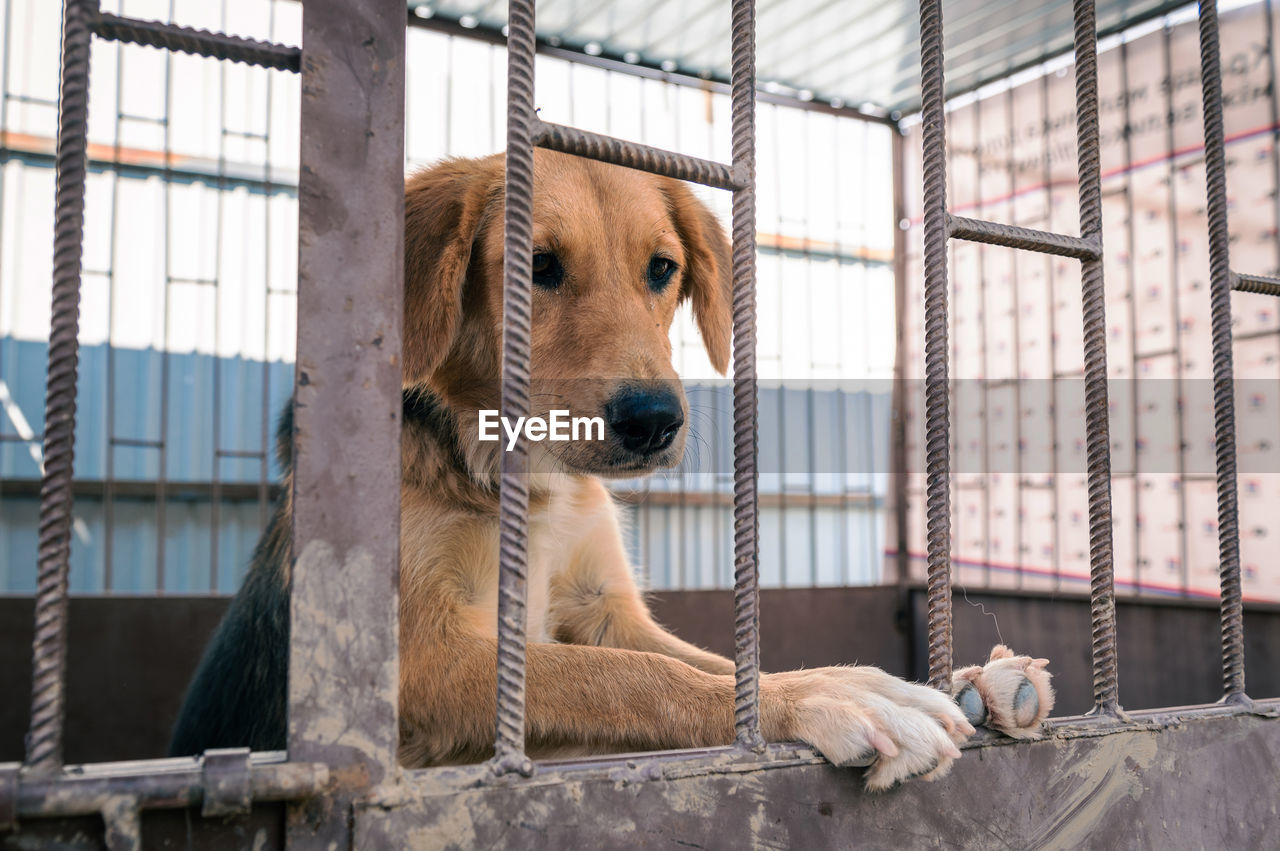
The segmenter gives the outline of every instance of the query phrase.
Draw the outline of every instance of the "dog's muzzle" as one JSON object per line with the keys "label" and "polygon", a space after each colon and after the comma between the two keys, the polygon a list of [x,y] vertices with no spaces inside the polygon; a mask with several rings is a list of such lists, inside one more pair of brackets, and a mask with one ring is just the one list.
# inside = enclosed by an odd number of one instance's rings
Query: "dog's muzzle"
{"label": "dog's muzzle", "polygon": [[671,446],[684,423],[681,399],[671,390],[664,387],[631,387],[618,391],[605,405],[606,421],[625,449],[639,455],[650,455],[664,450]]}

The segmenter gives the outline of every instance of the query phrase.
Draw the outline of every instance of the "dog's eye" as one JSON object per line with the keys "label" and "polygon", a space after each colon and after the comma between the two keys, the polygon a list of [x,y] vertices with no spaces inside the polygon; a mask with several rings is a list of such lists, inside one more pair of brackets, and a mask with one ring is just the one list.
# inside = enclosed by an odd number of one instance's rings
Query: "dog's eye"
{"label": "dog's eye", "polygon": [[540,287],[553,290],[559,287],[562,282],[564,271],[556,255],[549,253],[535,253],[532,260],[533,283]]}
{"label": "dog's eye", "polygon": [[661,292],[669,282],[677,268],[676,264],[668,258],[660,256],[654,256],[650,261],[647,272],[649,288],[655,292]]}

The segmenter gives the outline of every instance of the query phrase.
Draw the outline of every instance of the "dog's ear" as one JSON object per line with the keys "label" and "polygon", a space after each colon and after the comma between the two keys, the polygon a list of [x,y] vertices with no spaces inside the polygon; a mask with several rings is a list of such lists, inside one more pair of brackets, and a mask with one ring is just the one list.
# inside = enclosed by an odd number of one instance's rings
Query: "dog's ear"
{"label": "dog's ear", "polygon": [[490,199],[501,180],[501,161],[451,160],[419,173],[407,181],[405,203],[405,278],[403,380],[407,386],[427,379],[448,353],[458,332],[462,308],[463,286]]}
{"label": "dog's ear", "polygon": [[726,374],[729,364],[732,328],[732,271],[731,248],[723,228],[713,213],[680,181],[664,178],[663,187],[671,214],[685,250],[685,266],[680,300],[689,299],[711,363],[718,372]]}

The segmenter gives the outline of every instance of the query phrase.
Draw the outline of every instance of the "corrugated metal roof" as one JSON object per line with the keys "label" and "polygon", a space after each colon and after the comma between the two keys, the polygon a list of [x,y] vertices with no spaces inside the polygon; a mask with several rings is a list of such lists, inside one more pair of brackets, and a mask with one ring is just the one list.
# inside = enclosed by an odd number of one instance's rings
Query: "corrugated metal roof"
{"label": "corrugated metal roof", "polygon": [[[871,105],[878,111],[914,112],[919,106],[918,5],[913,2],[884,2],[880,0],[760,0],[757,6],[757,79],[826,101],[837,100],[848,106]],[[537,5],[537,32],[549,44],[688,74],[727,80],[729,73],[729,0],[540,0]],[[947,88],[950,95],[968,91],[1071,49],[1073,36],[1072,3],[1057,0],[948,0],[944,4]],[[500,0],[410,0],[418,14],[460,23],[466,27],[499,31],[506,21],[507,3]],[[1110,32],[1187,4],[1165,0],[1097,0],[1099,31]]]}

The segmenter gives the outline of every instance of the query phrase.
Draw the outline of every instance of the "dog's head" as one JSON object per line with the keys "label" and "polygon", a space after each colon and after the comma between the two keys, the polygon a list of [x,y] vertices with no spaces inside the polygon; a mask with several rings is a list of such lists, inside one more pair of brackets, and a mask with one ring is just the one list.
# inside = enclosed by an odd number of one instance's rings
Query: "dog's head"
{"label": "dog's head", "polygon": [[[731,268],[729,244],[715,216],[679,181],[539,149],[535,152],[533,234],[532,415],[546,417],[551,410],[568,410],[573,417],[600,417],[606,423],[604,440],[532,443],[535,468],[626,478],[676,464],[683,455],[689,408],[671,361],[670,327],[680,304],[689,299],[713,366],[723,374],[729,361],[731,330]],[[498,408],[502,322],[504,164],[500,156],[479,160],[450,160],[410,178],[406,191],[406,282],[404,359],[405,385],[431,389],[465,420],[479,410]],[[477,429],[467,423],[461,436],[471,456]]]}

